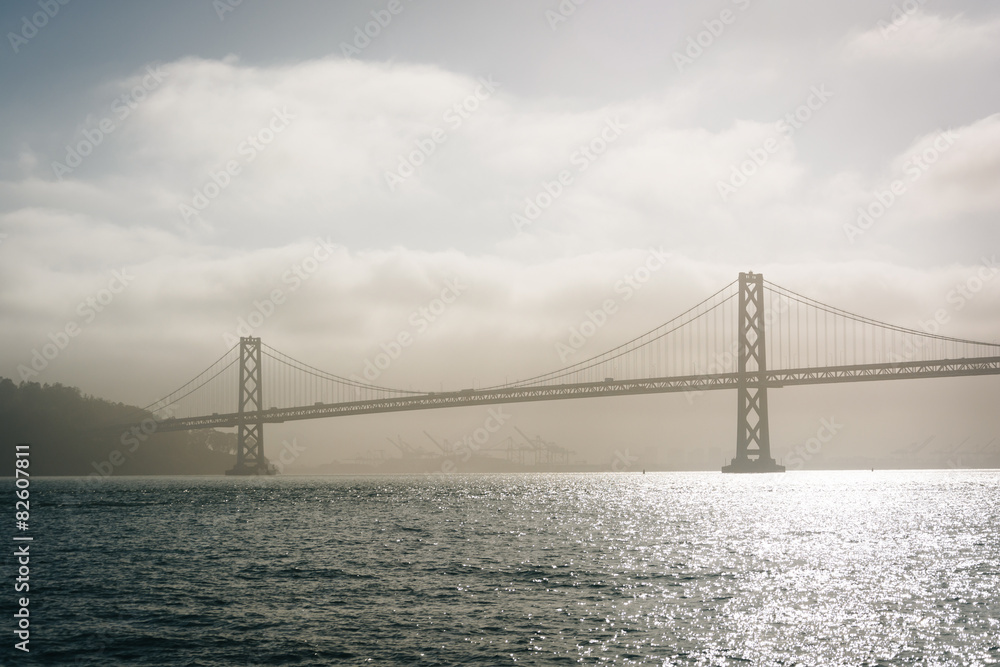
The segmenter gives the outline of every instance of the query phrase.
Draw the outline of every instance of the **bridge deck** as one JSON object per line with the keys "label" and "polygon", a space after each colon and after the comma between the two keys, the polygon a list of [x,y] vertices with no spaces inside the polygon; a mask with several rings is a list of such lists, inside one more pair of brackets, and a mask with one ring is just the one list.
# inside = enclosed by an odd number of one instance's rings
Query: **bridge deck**
{"label": "bridge deck", "polygon": [[[738,388],[740,381],[737,372],[690,376],[527,387],[508,387],[474,391],[442,392],[373,400],[266,410],[261,413],[247,413],[242,417],[248,422],[281,423],[287,421],[379,413],[552,400],[680,392],[695,392]],[[774,388],[790,385],[824,384],[883,380],[951,377],[1000,374],[1000,357],[923,362],[909,362],[767,371],[764,375],[767,387]],[[164,431],[210,428],[236,427],[242,418],[237,412],[207,416],[169,419],[160,422],[157,430]]]}

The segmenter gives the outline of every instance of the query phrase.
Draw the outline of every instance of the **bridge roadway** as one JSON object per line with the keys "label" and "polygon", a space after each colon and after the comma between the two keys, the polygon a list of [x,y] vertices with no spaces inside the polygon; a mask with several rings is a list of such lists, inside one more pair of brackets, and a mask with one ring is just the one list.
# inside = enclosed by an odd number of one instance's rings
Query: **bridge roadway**
{"label": "bridge roadway", "polygon": [[[279,423],[287,421],[380,413],[468,406],[582,398],[728,389],[739,387],[738,373],[734,373],[553,385],[545,385],[431,393],[361,401],[287,408],[274,408],[257,413],[247,413],[242,417],[248,422]],[[883,380],[952,377],[1000,374],[1000,357],[985,357],[974,359],[945,360],[926,362],[909,362],[765,371],[767,388],[776,388],[792,385],[824,384]],[[236,427],[242,418],[237,412],[207,416],[165,419],[158,424],[159,431]]]}

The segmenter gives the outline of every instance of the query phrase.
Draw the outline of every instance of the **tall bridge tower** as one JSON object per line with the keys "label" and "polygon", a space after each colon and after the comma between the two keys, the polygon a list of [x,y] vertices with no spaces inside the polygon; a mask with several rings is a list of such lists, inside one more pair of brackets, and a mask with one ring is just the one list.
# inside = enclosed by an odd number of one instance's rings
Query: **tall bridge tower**
{"label": "tall bridge tower", "polygon": [[[246,337],[193,379],[144,409],[157,412],[185,401],[183,411],[193,416],[171,417],[158,422],[158,431],[218,428],[238,428],[236,462],[229,475],[268,475],[278,472],[264,455],[264,424],[298,420],[455,407],[708,390],[737,390],[736,456],[721,470],[725,473],[785,472],[770,452],[768,389],[789,386],[884,380],[1000,375],[1000,344],[961,339],[899,326],[858,315],[802,295],[765,280],[760,273],[742,272],[738,278],[680,315],[622,345],[579,362],[522,381],[478,389],[432,392],[378,386],[323,371],[275,350],[255,337]],[[699,361],[713,357],[727,362],[700,371]],[[266,391],[271,408],[265,411],[262,395]],[[136,423],[113,427],[140,428]]]}
{"label": "tall bridge tower", "polygon": [[229,475],[259,475],[274,474],[264,454],[263,423],[261,417],[263,410],[261,360],[261,341],[259,337],[240,337],[238,428],[237,460],[235,467],[225,473]]}
{"label": "tall bridge tower", "polygon": [[770,454],[768,416],[763,276],[752,272],[739,274],[738,381],[737,430],[737,454],[730,464],[722,468],[723,473],[784,472],[785,468],[777,464]]}

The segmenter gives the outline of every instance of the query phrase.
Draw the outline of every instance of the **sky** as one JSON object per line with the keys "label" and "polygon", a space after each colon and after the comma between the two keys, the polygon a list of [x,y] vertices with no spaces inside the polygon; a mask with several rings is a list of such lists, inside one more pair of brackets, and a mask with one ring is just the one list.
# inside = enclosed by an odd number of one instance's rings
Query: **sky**
{"label": "sky", "polygon": [[[557,344],[654,252],[669,259],[585,346],[597,354],[671,318],[747,271],[846,310],[915,329],[944,308],[946,335],[994,342],[1000,335],[1000,280],[993,280],[1000,243],[1000,7],[991,2],[938,0],[814,2],[747,0],[684,2],[381,0],[349,3],[182,0],[171,2],[16,0],[0,7],[0,289],[0,376],[73,385],[90,394],[145,406],[184,383],[229,349],[241,323],[256,313],[252,334],[291,356],[341,375],[355,374],[451,284],[460,294],[379,377],[379,384],[435,390],[495,384],[560,368]],[[943,443],[998,434],[995,377],[772,390],[772,447],[778,454],[809,439],[831,415],[846,425],[823,455],[889,451],[933,436]],[[702,457],[713,466],[734,451],[735,396],[720,391],[693,401],[671,396],[511,406],[512,422],[598,461],[623,455]],[[484,420],[484,408],[286,424],[268,431],[268,443],[294,439],[308,444],[302,461],[318,463],[387,446],[384,437],[431,431],[454,440]],[[43,367],[31,357],[68,328],[75,332]],[[977,276],[975,293],[959,309],[948,295]]]}

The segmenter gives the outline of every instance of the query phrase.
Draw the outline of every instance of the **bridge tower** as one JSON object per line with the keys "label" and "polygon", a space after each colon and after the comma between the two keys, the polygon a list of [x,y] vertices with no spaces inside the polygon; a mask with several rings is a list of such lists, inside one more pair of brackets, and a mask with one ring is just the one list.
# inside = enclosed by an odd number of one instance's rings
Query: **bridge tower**
{"label": "bridge tower", "polygon": [[273,470],[264,456],[261,353],[260,337],[240,337],[240,356],[237,461],[235,467],[225,473],[229,475],[259,475],[272,474]]}
{"label": "bridge tower", "polygon": [[737,434],[737,454],[730,464],[722,468],[723,473],[784,472],[785,468],[777,464],[770,455],[767,394],[764,298],[763,275],[751,272],[741,273],[739,277],[738,379]]}

